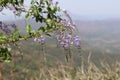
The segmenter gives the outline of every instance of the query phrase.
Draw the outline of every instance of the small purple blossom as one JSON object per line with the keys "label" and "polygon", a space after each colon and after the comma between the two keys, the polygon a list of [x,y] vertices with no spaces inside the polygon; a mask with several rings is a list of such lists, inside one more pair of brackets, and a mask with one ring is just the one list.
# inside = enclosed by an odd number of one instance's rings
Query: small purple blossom
{"label": "small purple blossom", "polygon": [[67,47],[68,49],[71,44],[72,38],[73,37],[69,34],[63,34],[65,35],[61,35],[57,36],[58,39],[57,40],[59,41],[60,45],[67,49]]}
{"label": "small purple blossom", "polygon": [[10,8],[8,9],[14,12],[16,11],[15,7],[10,3],[7,3],[7,7]]}
{"label": "small purple blossom", "polygon": [[65,9],[62,10],[65,15],[66,19],[61,20],[61,24],[62,22],[63,26],[67,27],[65,28],[71,31],[73,31],[76,27],[76,26],[73,22],[71,17]]}
{"label": "small purple blossom", "polygon": [[35,43],[37,40],[36,36],[34,39]]}
{"label": "small purple blossom", "polygon": [[66,27],[71,30],[75,29],[75,25],[69,22]]}
{"label": "small purple blossom", "polygon": [[12,28],[17,29],[17,28],[16,24],[11,24],[11,26]]}
{"label": "small purple blossom", "polygon": [[80,47],[80,41],[75,41],[74,44],[75,47]]}
{"label": "small purple blossom", "polygon": [[70,43],[72,39],[72,36],[68,34],[69,35],[65,35],[64,40],[68,43]]}
{"label": "small purple blossom", "polygon": [[66,49],[67,49],[72,45],[76,47],[80,47],[80,40],[79,36],[75,35],[77,36],[74,36],[70,34],[69,34],[62,32],[65,34],[60,34],[56,35],[56,37],[60,45],[61,46],[65,48]]}
{"label": "small purple blossom", "polygon": [[44,42],[45,38],[42,36],[41,35],[38,39],[38,42]]}
{"label": "small purple blossom", "polygon": [[66,42],[62,41],[60,42],[60,46],[61,46],[67,49],[69,48],[70,44]]}
{"label": "small purple blossom", "polygon": [[66,29],[72,31],[70,30],[74,30],[76,26],[74,24],[69,21],[63,19],[62,21],[61,19],[61,23],[64,27],[65,26]]}
{"label": "small purple blossom", "polygon": [[0,4],[0,13],[3,9],[3,8]]}
{"label": "small purple blossom", "polygon": [[59,4],[58,0],[49,0],[51,4],[57,6]]}
{"label": "small purple blossom", "polygon": [[65,44],[64,47],[66,49],[68,49],[70,45],[69,44]]}
{"label": "small purple blossom", "polygon": [[60,45],[63,46],[64,46],[65,43],[62,41],[60,41]]}
{"label": "small purple blossom", "polygon": [[44,43],[45,42],[45,38],[42,36],[38,37],[35,37],[34,40],[35,42]]}
{"label": "small purple blossom", "polygon": [[0,25],[0,29],[5,33],[9,33],[10,31],[7,26],[6,24],[1,22]]}
{"label": "small purple blossom", "polygon": [[79,36],[74,36],[73,45],[76,47],[80,47],[80,41]]}

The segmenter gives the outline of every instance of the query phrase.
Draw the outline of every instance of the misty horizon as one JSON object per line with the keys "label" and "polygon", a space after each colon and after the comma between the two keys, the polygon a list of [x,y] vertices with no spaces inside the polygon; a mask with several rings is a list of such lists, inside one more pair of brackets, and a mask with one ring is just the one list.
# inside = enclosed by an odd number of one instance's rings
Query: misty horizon
{"label": "misty horizon", "polygon": [[[120,16],[114,15],[81,15],[75,14],[71,12],[69,12],[71,17],[72,17],[73,20],[99,20],[112,19],[120,19]],[[17,17],[16,15],[16,17],[12,14],[7,15],[7,13],[5,13],[5,15],[0,14],[0,21],[6,21],[20,19],[25,19],[25,17],[24,16],[20,17]]]}

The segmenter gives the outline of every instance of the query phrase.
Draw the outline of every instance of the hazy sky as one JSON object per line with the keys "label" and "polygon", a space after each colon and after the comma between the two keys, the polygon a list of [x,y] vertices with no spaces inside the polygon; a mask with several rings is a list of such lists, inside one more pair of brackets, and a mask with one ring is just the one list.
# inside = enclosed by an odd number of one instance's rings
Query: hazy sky
{"label": "hazy sky", "polygon": [[96,15],[104,15],[109,16],[107,15],[112,16],[110,15],[120,16],[120,0],[59,0],[60,3],[62,8],[64,8],[68,10],[73,13],[80,15],[93,15],[91,16]]}
{"label": "hazy sky", "polygon": [[[58,1],[60,2],[60,6],[64,9],[65,9],[74,14],[77,15],[84,16],[82,15],[87,16],[100,16],[115,17],[120,17],[120,0],[55,0],[53,1]],[[9,18],[11,19],[15,17],[11,16],[11,12],[3,11],[6,12],[7,12],[5,16],[3,15],[0,14],[0,21],[2,18],[2,21],[4,17],[6,19]],[[31,1],[29,0],[24,0],[27,1]],[[9,16],[6,17],[6,15],[7,15]]]}

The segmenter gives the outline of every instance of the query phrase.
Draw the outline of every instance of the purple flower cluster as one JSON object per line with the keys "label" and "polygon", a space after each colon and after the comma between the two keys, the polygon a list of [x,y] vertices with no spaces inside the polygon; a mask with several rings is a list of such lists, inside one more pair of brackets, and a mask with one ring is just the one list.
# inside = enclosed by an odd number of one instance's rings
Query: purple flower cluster
{"label": "purple flower cluster", "polygon": [[65,48],[66,49],[67,49],[72,45],[76,47],[80,47],[80,41],[79,36],[74,36],[69,34],[65,34],[63,31],[62,33],[56,36],[57,39],[60,45],[61,46]]}
{"label": "purple flower cluster", "polygon": [[72,20],[72,18],[71,17],[65,9],[64,9],[61,11],[65,14],[64,19],[63,19],[59,22],[67,29],[71,31],[75,30],[76,28],[77,30],[76,26]]}
{"label": "purple flower cluster", "polygon": [[[14,12],[16,12],[16,10],[14,6],[10,3],[7,3],[7,7],[10,8],[8,9]],[[3,10],[4,6],[3,8],[0,4],[0,12],[3,11]]]}
{"label": "purple flower cluster", "polygon": [[17,29],[17,28],[16,24],[11,24],[9,25],[2,22],[0,22],[0,28],[5,34],[6,32],[6,34],[11,32],[10,28],[7,27],[9,26],[13,28],[13,29]]}
{"label": "purple flower cluster", "polygon": [[8,27],[5,23],[0,22],[0,29],[5,33],[9,33],[10,31]]}
{"label": "purple flower cluster", "polygon": [[58,41],[60,41],[60,45],[64,47],[65,48],[69,48],[71,43],[72,37],[71,35],[67,35],[63,36],[61,40]]}
{"label": "purple flower cluster", "polygon": [[41,44],[45,43],[45,38],[42,36],[38,37],[35,37],[34,40],[36,42],[43,43]]}
{"label": "purple flower cluster", "polygon": [[13,29],[17,29],[17,28],[16,24],[11,24],[11,26]]}
{"label": "purple flower cluster", "polygon": [[3,8],[0,4],[0,13],[3,9]]}
{"label": "purple flower cluster", "polygon": [[58,0],[57,1],[55,0],[49,0],[49,2],[52,6],[53,5],[57,6],[59,4]]}
{"label": "purple flower cluster", "polygon": [[76,27],[76,25],[64,19],[65,20],[61,20],[61,23],[64,27],[65,26],[66,29],[71,31],[75,29]]}
{"label": "purple flower cluster", "polygon": [[76,47],[80,47],[80,40],[79,35],[78,37],[77,35],[73,37],[73,45]]}
{"label": "purple flower cluster", "polygon": [[15,7],[10,3],[7,3],[7,7],[10,8],[8,9],[14,12],[16,11]]}

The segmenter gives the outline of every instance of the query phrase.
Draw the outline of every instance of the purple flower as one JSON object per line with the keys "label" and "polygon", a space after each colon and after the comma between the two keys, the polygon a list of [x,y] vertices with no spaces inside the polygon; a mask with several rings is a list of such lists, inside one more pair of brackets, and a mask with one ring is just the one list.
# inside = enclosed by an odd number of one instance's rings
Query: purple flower
{"label": "purple flower", "polygon": [[60,43],[61,46],[64,46],[65,43],[62,41]]}
{"label": "purple flower", "polygon": [[65,35],[65,38],[69,40],[71,40],[72,36],[73,35],[67,34],[69,35]]}
{"label": "purple flower", "polygon": [[37,40],[36,36],[34,39],[35,43]]}
{"label": "purple flower", "polygon": [[72,40],[72,36],[69,34],[65,34],[60,36],[63,36],[59,38],[58,39],[58,40],[61,46],[67,49],[67,47],[68,49],[70,45]]}
{"label": "purple flower", "polygon": [[7,33],[11,32],[10,31],[7,26],[7,25],[3,23],[2,22],[0,27],[3,32]]}
{"label": "purple flower", "polygon": [[61,19],[61,24],[66,27],[66,29],[71,31],[71,30],[75,29],[75,24],[74,24],[69,21],[63,19],[62,21]]}
{"label": "purple flower", "polygon": [[49,0],[51,4],[57,6],[59,4],[58,0]]}
{"label": "purple flower", "polygon": [[64,47],[64,48],[68,49],[69,48],[69,44],[65,44]]}
{"label": "purple flower", "polygon": [[76,47],[80,47],[80,41],[79,36],[74,36],[73,45]]}
{"label": "purple flower", "polygon": [[17,28],[16,24],[11,24],[11,26],[12,28],[17,29]]}
{"label": "purple flower", "polygon": [[71,23],[70,22],[67,26],[68,28],[72,30],[73,29],[75,29],[75,25]]}
{"label": "purple flower", "polygon": [[70,44],[63,41],[61,41],[60,44],[61,46],[67,49],[68,49]]}
{"label": "purple flower", "polygon": [[3,9],[3,8],[0,4],[0,13]]}
{"label": "purple flower", "polygon": [[75,37],[74,35],[74,40],[81,40],[78,38],[80,37],[76,35]]}
{"label": "purple flower", "polygon": [[62,21],[61,19],[61,24],[65,26],[67,26],[68,22],[64,19]]}
{"label": "purple flower", "polygon": [[68,34],[69,35],[65,35],[63,38],[63,41],[66,43],[70,43],[72,39],[72,36]]}
{"label": "purple flower", "polygon": [[45,38],[42,36],[41,35],[38,39],[38,42],[44,42]]}
{"label": "purple flower", "polygon": [[14,12],[16,11],[15,7],[10,3],[7,3],[7,7],[10,8],[8,9]]}
{"label": "purple flower", "polygon": [[80,47],[80,41],[75,41],[74,44],[75,47]]}
{"label": "purple flower", "polygon": [[45,38],[42,36],[41,36],[37,38],[35,36],[34,41],[36,41],[40,43],[44,43],[45,42]]}

